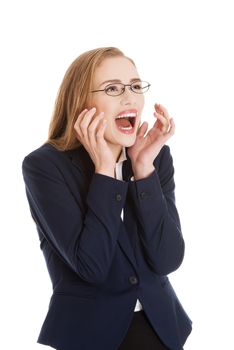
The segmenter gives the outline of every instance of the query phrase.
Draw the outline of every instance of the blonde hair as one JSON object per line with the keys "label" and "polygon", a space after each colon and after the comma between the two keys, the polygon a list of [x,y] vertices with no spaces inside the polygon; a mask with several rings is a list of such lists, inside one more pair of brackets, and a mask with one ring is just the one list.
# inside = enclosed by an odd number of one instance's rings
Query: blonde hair
{"label": "blonde hair", "polygon": [[88,97],[91,87],[95,70],[102,62],[106,58],[119,56],[127,58],[135,65],[132,59],[124,55],[122,51],[114,47],[104,47],[95,49],[85,52],[75,59],[75,61],[71,64],[66,72],[58,92],[52,117],[49,128],[48,138],[45,143],[49,143],[59,150],[69,150],[77,148],[81,145],[75,134],[74,125],[78,116],[87,106]]}

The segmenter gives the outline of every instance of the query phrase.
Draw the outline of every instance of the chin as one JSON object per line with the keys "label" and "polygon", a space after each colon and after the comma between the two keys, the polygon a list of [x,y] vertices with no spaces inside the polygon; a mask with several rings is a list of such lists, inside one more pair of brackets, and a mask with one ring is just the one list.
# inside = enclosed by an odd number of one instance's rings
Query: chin
{"label": "chin", "polygon": [[134,145],[136,140],[136,137],[132,137],[132,139],[130,140],[122,141],[120,144],[125,147],[130,147]]}

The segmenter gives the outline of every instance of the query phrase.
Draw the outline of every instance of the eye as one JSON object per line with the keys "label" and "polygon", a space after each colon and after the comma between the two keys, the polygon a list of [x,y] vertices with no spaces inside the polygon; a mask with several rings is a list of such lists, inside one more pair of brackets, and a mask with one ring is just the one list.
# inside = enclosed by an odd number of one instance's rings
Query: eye
{"label": "eye", "polygon": [[132,85],[133,90],[134,89],[137,90],[141,90],[142,88],[142,84],[139,82]]}
{"label": "eye", "polygon": [[118,91],[118,86],[116,85],[110,85],[108,86],[104,89],[108,92],[114,92]]}

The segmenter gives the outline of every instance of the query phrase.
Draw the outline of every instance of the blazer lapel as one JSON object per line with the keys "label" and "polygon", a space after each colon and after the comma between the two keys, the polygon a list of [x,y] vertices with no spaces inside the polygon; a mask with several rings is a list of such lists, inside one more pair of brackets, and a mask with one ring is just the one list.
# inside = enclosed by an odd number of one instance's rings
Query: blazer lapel
{"label": "blazer lapel", "polygon": [[88,180],[91,180],[91,178],[93,174],[95,171],[95,167],[93,162],[91,158],[86,150],[83,145],[82,145],[77,148],[73,150],[66,151],[67,154],[70,158],[74,166],[78,168],[80,171],[86,175]]}
{"label": "blazer lapel", "polygon": [[126,181],[130,181],[131,177],[134,175],[133,172],[131,163],[131,159],[129,157],[128,153],[128,149],[126,146],[126,154],[127,160],[126,160],[123,162],[122,171],[123,180]]}
{"label": "blazer lapel", "polygon": [[[91,158],[86,150],[82,144],[80,147],[74,150],[65,151],[70,158],[74,166],[78,168],[82,172],[85,174],[85,177],[89,183],[90,182],[95,171],[95,167],[93,162]],[[134,225],[132,228],[130,233],[127,229],[128,224],[127,220],[129,220],[128,216],[127,214],[125,218],[124,216],[124,221],[120,218],[122,227],[119,231],[119,235],[117,240],[121,248],[129,260],[135,268],[137,267],[133,249],[134,243],[133,233],[134,231]],[[130,178],[134,175],[132,170],[131,161],[127,153],[127,147],[126,152],[127,160],[123,161],[122,172],[124,181],[130,181]],[[128,191],[126,201],[127,203],[130,194]],[[127,204],[125,204],[126,212],[127,213]]]}
{"label": "blazer lapel", "polygon": [[[86,150],[82,144],[81,146],[76,149],[72,150],[66,151],[67,155],[71,158],[72,163],[77,167],[83,172],[90,177],[92,176],[95,170],[95,167],[93,162],[91,158]],[[134,175],[133,172],[130,159],[127,152],[127,147],[126,149],[126,153],[127,161],[126,159],[123,163],[122,172],[124,181],[130,181],[130,178]]]}

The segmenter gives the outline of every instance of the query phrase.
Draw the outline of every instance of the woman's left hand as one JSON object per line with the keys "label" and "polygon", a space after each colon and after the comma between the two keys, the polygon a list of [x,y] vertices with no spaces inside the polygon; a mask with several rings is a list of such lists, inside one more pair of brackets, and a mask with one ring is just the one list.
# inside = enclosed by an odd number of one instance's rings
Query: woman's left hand
{"label": "woman's left hand", "polygon": [[154,160],[167,140],[173,135],[175,130],[175,126],[173,118],[170,118],[167,109],[161,105],[155,104],[155,110],[154,115],[157,119],[152,128],[148,132],[145,137],[144,136],[148,128],[148,123],[144,121],[138,131],[136,139],[134,145],[128,148],[128,154],[131,160],[132,166],[134,173],[135,177],[141,178],[147,176],[148,173],[152,172],[154,168],[153,165]]}

